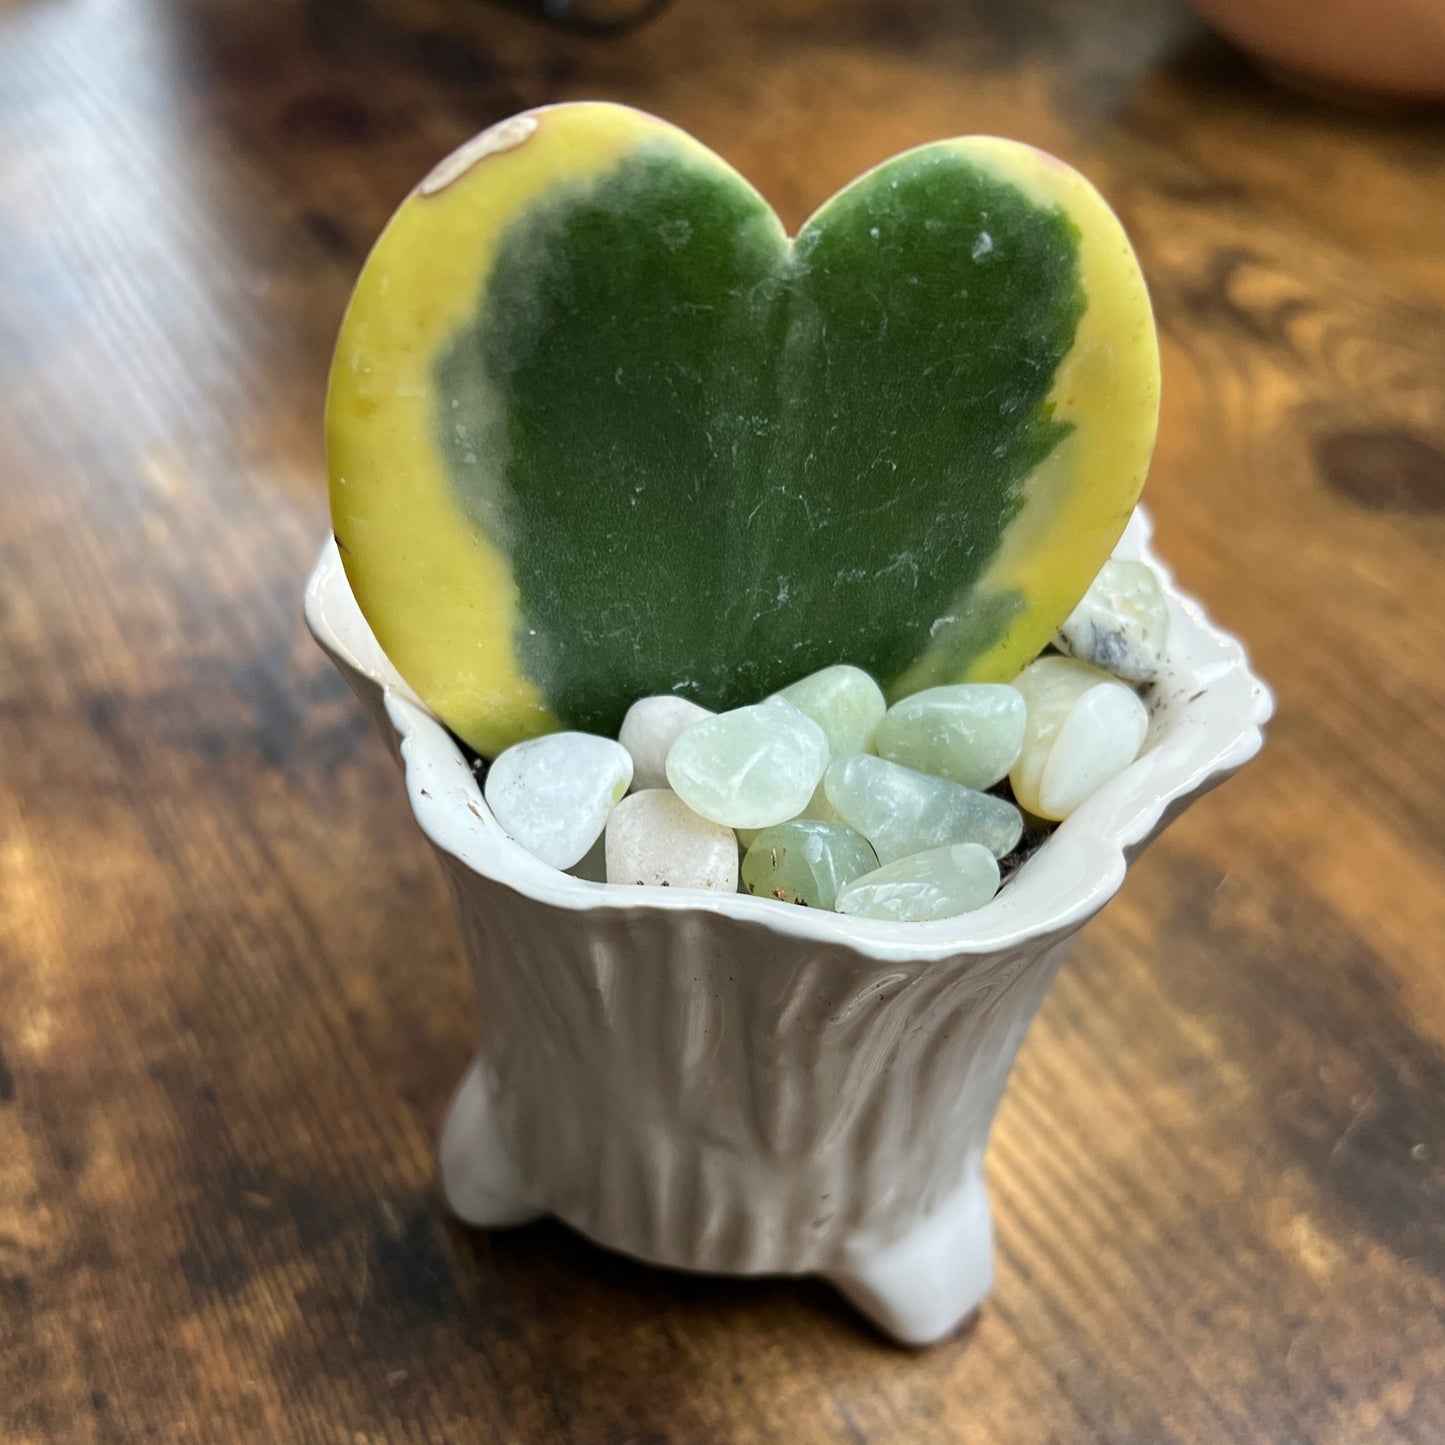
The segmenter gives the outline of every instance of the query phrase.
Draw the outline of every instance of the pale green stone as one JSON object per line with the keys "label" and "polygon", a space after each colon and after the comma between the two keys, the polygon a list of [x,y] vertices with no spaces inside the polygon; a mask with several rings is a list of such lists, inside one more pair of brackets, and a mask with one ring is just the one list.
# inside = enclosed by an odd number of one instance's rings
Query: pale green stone
{"label": "pale green stone", "polygon": [[868,918],[907,922],[937,921],[979,909],[994,897],[1000,885],[999,863],[987,848],[970,842],[932,850],[888,863],[854,881],[838,893],[836,904],[837,912]]}
{"label": "pale green stone", "polygon": [[1111,560],[1105,563],[1089,590],[1059,630],[1057,645],[1075,658],[1086,661],[1126,681],[1140,684],[1152,682],[1162,675],[1169,637],[1169,613],[1159,580],[1151,567],[1139,561]]}
{"label": "pale green stone", "polygon": [[1149,719],[1147,709],[1131,688],[1096,668],[1070,657],[1041,657],[1022,672],[1014,684],[1025,697],[1027,716],[1022,753],[1010,776],[1018,803],[1040,818],[1061,821],[1136,758],[1146,737]]}
{"label": "pale green stone", "polygon": [[823,783],[821,779],[812,797],[800,816],[807,819],[817,820],[822,822],[841,823],[841,819],[828,799]]}
{"label": "pale green stone", "polygon": [[970,842],[981,844],[997,857],[1005,856],[1018,844],[1023,828],[1019,810],[1005,800],[868,755],[856,754],[833,761],[823,778],[827,796],[841,819],[868,839],[883,863],[949,844]]}
{"label": "pale green stone", "polygon": [[897,702],[887,713],[874,735],[874,749],[881,758],[979,790],[990,788],[1006,776],[1020,754],[1027,714],[1023,697],[1015,688],[1000,684],[959,684],[926,689]]}
{"label": "pale green stone", "polygon": [[827,736],[832,756],[839,757],[852,752],[868,752],[875,730],[886,712],[886,702],[880,687],[868,673],[854,666],[841,664],[825,668],[783,689],[778,695],[787,699],[819,725]]}
{"label": "pale green stone", "polygon": [[760,831],[742,862],[742,880],[748,892],[785,902],[832,910],[840,888],[877,867],[877,857],[865,838],[846,825],[799,818]]}
{"label": "pale green stone", "polygon": [[829,761],[828,740],[820,727],[788,701],[776,696],[759,704],[726,712],[693,724],[680,734],[666,757],[668,784],[692,810],[730,828],[762,828],[794,818],[807,806]]}
{"label": "pale green stone", "polygon": [[[812,797],[798,817],[804,819],[835,823],[841,822],[836,812],[827,798],[824,784],[820,781]],[[752,845],[761,829],[737,829],[738,843],[744,852]]]}

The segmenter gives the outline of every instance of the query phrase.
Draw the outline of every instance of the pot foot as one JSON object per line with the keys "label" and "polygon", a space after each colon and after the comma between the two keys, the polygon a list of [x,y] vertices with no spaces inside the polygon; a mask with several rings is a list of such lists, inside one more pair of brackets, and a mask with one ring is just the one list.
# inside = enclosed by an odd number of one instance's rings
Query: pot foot
{"label": "pot foot", "polygon": [[493,1111],[477,1060],[472,1061],[449,1105],[438,1143],[438,1158],[443,1192],[448,1206],[464,1223],[488,1229],[521,1225],[540,1217],[542,1211],[526,1201],[525,1186],[497,1133]]}
{"label": "pot foot", "polygon": [[990,1211],[981,1174],[974,1172],[961,1190],[947,1203],[903,1237],[884,1246],[859,1243],[846,1249],[837,1267],[824,1273],[829,1282],[878,1328],[901,1343],[918,1346],[930,1344],[952,1332],[977,1310],[991,1288],[993,1277],[993,1243]]}

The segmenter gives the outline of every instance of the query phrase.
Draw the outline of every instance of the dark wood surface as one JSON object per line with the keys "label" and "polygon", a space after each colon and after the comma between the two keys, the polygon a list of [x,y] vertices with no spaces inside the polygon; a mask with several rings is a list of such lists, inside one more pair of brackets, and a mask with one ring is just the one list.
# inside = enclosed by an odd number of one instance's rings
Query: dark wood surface
{"label": "dark wood surface", "polygon": [[[1445,1441],[1445,269],[1445,126],[1440,117],[1355,113],[1272,86],[1169,0],[683,0],[647,30],[616,40],[572,36],[475,0],[8,0],[0,18],[0,1432],[4,1442],[263,1441],[1417,1442]],[[1094,175],[1135,236],[1162,323],[1167,400],[1150,493],[1163,552],[1224,623],[1247,638],[1281,705],[1264,757],[1157,843],[1078,947],[1025,1046],[991,1149],[1000,1274],[993,1300],[966,1334],[922,1355],[887,1347],[815,1283],[684,1279],[635,1267],[548,1225],[489,1237],[449,1222],[437,1197],[431,1139],[478,1028],[439,876],[381,745],[299,624],[299,588],[327,527],[319,419],[330,343],[364,249],[415,177],[465,135],[524,106],[586,95],[634,101],[693,129],[756,180],[791,224],[851,175],[902,147],[945,134],[994,130],[1055,149]]]}

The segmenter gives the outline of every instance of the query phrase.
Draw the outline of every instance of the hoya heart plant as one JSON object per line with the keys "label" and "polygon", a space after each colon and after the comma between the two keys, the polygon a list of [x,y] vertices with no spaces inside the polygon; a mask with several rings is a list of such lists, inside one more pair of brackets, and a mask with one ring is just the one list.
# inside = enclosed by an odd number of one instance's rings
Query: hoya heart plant
{"label": "hoya heart plant", "polygon": [[520,740],[565,728],[613,737],[634,700],[672,693],[718,712],[750,703],[832,663],[849,662],[880,679],[891,700],[945,683],[1009,680],[1047,644],[1107,560],[1142,488],[1158,421],[1158,351],[1145,284],[1120,223],[1082,175],[1036,148],[987,136],[946,140],[905,152],[851,182],[790,237],[764,198],[717,155],[672,125],[622,106],[586,102],[539,109],[494,126],[443,162],[402,204],[369,256],[342,326],[327,399],[327,440],[333,526],[351,587],[380,644],[403,677],[454,732],[487,758]]}

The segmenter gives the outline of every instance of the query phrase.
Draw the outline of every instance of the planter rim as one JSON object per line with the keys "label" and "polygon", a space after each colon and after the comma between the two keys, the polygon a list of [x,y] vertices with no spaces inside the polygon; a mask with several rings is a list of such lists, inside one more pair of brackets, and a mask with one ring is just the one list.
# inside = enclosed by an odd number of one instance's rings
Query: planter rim
{"label": "planter rim", "polygon": [[1180,591],[1149,545],[1151,527],[1145,511],[1137,508],[1113,556],[1147,562],[1160,576],[1171,616],[1166,675],[1145,694],[1151,710],[1150,730],[1141,756],[1064,821],[987,906],[972,913],[932,923],[901,923],[859,918],[801,907],[787,908],[770,899],[689,889],[629,888],[580,880],[543,864],[505,834],[487,807],[481,787],[453,737],[405,683],[385,655],[353,598],[334,538],[327,538],[305,590],[305,618],[315,640],[353,683],[375,689],[395,736],[415,820],[432,843],[470,870],[543,905],[579,913],[598,910],[643,919],[658,912],[719,916],[816,946],[847,950],[862,960],[899,964],[992,954],[1035,940],[1072,933],[1105,904],[1122,884],[1130,858],[1188,802],[1222,781],[1257,753],[1274,706],[1268,687],[1252,672],[1240,641],[1214,626],[1196,601]]}

